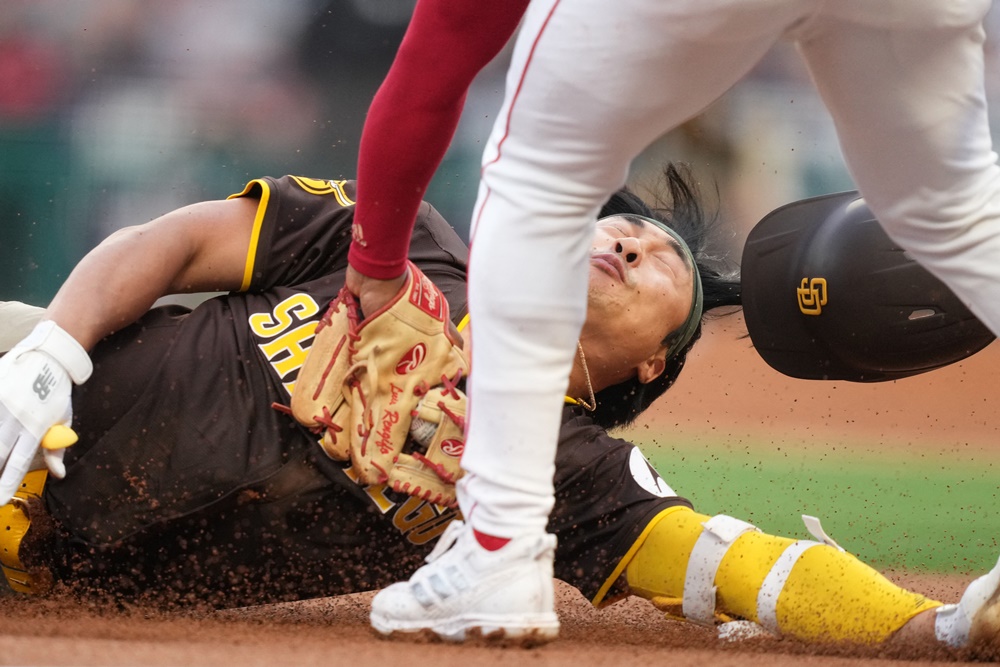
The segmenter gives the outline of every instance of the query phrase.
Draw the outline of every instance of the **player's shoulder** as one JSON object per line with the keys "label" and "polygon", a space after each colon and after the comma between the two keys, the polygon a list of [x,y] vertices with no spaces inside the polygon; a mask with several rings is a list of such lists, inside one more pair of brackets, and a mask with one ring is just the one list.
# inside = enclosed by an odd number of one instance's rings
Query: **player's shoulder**
{"label": "player's shoulder", "polygon": [[285,175],[280,177],[264,176],[253,179],[247,183],[241,191],[232,194],[227,198],[251,197],[260,201],[261,211],[292,220],[307,221],[323,215],[335,215],[339,217],[352,217],[356,198],[356,187],[354,181],[316,178],[294,175]]}
{"label": "player's shoulder", "polygon": [[580,406],[567,403],[563,408],[560,435],[560,441],[583,441],[596,439],[609,436],[606,429],[597,424],[587,412]]}
{"label": "player's shoulder", "polygon": [[677,498],[676,494],[634,442],[611,435],[579,407],[567,406],[564,410],[556,461],[556,481],[559,488],[587,488],[590,499],[608,496],[616,498],[615,504],[629,498],[638,501],[660,498]]}
{"label": "player's shoulder", "polygon": [[579,440],[600,440],[610,444],[614,443],[628,445],[633,444],[610,433],[608,428],[600,424],[594,417],[594,413],[579,404],[575,404],[567,400],[562,413],[561,434],[568,439]]}
{"label": "player's shoulder", "polygon": [[584,465],[597,459],[604,459],[623,453],[635,447],[633,443],[613,436],[602,426],[596,423],[584,409],[578,406],[566,405],[563,410],[557,453],[557,463],[574,467]]}
{"label": "player's shoulder", "polygon": [[436,255],[443,251],[450,257],[451,263],[464,269],[468,261],[468,247],[455,229],[432,205],[425,201],[421,203],[413,230],[410,249],[410,257],[419,264],[419,260],[425,254]]}

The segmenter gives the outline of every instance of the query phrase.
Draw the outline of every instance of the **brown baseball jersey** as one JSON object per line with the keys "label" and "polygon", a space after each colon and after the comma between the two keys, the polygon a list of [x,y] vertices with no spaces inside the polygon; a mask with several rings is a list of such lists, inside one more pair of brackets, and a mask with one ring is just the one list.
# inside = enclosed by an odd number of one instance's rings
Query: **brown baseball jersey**
{"label": "brown baseball jersey", "polygon": [[[349,464],[328,459],[316,443],[316,436],[272,405],[288,403],[321,315],[344,283],[354,206],[354,183],[288,176],[253,180],[239,195],[259,200],[242,290],[212,298],[190,310],[174,306],[153,309],[136,323],[102,341],[94,350],[94,377],[74,393],[75,427],[82,440],[67,453],[67,478],[48,482],[45,497],[48,509],[61,527],[59,557],[51,565],[64,580],[130,593],[232,606],[370,590],[409,576],[456,513],[434,504],[394,494],[382,486],[358,486]],[[557,459],[556,502],[548,529],[559,537],[555,573],[597,603],[618,592],[615,583],[645,527],[664,509],[688,502],[676,496],[631,443],[611,437],[579,407],[566,406]],[[425,202],[419,211],[409,257],[443,290],[456,323],[465,314],[466,246],[437,211]]]}

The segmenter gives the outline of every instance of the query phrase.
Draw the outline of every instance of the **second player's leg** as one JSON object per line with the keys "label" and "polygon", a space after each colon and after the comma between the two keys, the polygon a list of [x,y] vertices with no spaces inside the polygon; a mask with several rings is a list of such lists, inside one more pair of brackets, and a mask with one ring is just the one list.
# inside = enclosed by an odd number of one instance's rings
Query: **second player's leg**
{"label": "second player's leg", "polygon": [[553,500],[553,474],[562,403],[587,304],[590,248],[595,217],[604,199],[624,182],[631,159],[659,135],[698,112],[744,74],[794,20],[804,0],[620,0],[533,0],[519,36],[507,84],[507,96],[484,157],[483,178],[473,222],[469,288],[472,340],[472,365],[467,442],[462,463],[468,474],[459,483],[459,501],[471,529],[450,533],[433,560],[409,580],[382,591],[373,601],[372,622],[379,632],[431,630],[440,636],[461,640],[470,628],[551,639],[557,630],[552,583],[554,537],[544,534]]}
{"label": "second player's leg", "polygon": [[553,461],[563,398],[586,308],[590,247],[594,220],[601,203],[625,181],[631,160],[661,134],[693,116],[744,75],[798,17],[801,3],[716,0],[693,2],[575,0],[533,1],[518,39],[508,77],[506,99],[485,153],[481,190],[474,215],[469,285],[474,376],[471,383],[468,439],[463,465],[469,473],[461,488],[466,516],[478,530],[506,537],[527,530],[544,530],[551,505]]}

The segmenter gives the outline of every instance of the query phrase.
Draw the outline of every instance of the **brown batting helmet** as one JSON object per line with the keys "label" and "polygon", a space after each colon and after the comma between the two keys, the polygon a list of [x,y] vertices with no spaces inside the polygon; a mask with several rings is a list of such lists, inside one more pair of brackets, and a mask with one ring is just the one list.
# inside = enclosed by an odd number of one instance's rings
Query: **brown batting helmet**
{"label": "brown batting helmet", "polygon": [[869,382],[893,380],[932,370],[966,358],[988,345],[995,337],[944,284],[916,262],[888,237],[860,195],[854,191],[802,200],[782,207],[764,217],[749,234],[742,257],[742,294],[746,325],[755,348],[769,365],[785,375],[799,378]]}

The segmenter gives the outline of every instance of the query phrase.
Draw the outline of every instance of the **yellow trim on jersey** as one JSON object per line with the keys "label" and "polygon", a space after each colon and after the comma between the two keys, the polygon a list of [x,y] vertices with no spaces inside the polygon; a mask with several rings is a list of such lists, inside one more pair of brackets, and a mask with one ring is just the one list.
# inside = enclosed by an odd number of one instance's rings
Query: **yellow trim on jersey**
{"label": "yellow trim on jersey", "polygon": [[622,574],[646,539],[659,522],[669,515],[680,510],[690,510],[687,506],[679,505],[666,508],[651,519],[644,529],[604,583],[591,601],[595,607],[602,603],[609,590]]}
{"label": "yellow trim on jersey", "polygon": [[356,203],[348,197],[344,188],[346,180],[326,180],[297,176],[290,176],[303,190],[311,194],[320,195],[328,195],[332,194],[337,200],[339,204],[346,207],[354,205]]}
{"label": "yellow trim on jersey", "polygon": [[249,289],[252,279],[260,233],[270,196],[270,186],[264,179],[254,179],[248,183],[240,193],[230,195],[227,199],[231,199],[246,196],[256,184],[261,187],[261,194],[252,230],[245,266],[243,280],[239,290],[243,292]]}
{"label": "yellow trim on jersey", "polygon": [[322,195],[331,194],[334,190],[333,184],[327,180],[296,176],[290,176],[303,190],[309,193],[317,195]]}

